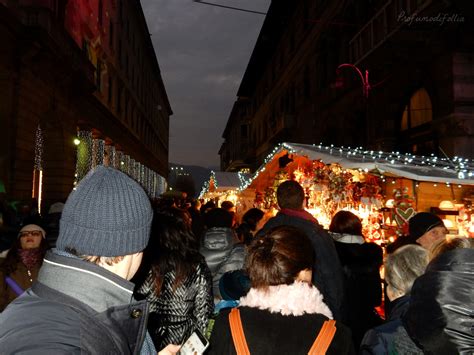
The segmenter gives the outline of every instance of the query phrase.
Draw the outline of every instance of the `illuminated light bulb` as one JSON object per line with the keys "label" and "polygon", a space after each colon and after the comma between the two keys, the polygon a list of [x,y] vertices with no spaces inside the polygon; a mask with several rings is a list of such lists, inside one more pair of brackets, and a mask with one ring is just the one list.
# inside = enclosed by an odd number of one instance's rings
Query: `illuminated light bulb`
{"label": "illuminated light bulb", "polygon": [[74,141],[73,141],[76,146],[77,146],[82,142],[77,138],[75,138]]}
{"label": "illuminated light bulb", "polygon": [[451,229],[455,226],[454,225],[452,221],[447,219],[444,219],[442,220],[445,227],[449,229]]}

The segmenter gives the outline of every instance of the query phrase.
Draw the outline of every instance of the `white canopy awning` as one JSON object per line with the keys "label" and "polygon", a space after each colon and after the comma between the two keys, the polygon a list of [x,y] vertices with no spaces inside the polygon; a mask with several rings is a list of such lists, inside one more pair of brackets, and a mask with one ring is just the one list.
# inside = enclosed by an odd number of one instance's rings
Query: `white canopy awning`
{"label": "white canopy awning", "polygon": [[307,157],[312,160],[320,160],[326,164],[336,163],[347,169],[361,169],[367,172],[378,172],[381,174],[410,179],[422,182],[446,183],[468,185],[474,185],[474,164],[472,160],[464,159],[457,157],[451,159],[447,158],[416,156],[412,154],[404,154],[396,152],[389,153],[380,151],[364,150],[361,148],[353,148],[335,147],[319,145],[312,145],[293,143],[282,143],[273,151],[272,155],[267,158],[266,163],[259,168],[251,180],[257,177],[260,171],[265,169],[265,165],[276,155],[285,150],[289,153]]}

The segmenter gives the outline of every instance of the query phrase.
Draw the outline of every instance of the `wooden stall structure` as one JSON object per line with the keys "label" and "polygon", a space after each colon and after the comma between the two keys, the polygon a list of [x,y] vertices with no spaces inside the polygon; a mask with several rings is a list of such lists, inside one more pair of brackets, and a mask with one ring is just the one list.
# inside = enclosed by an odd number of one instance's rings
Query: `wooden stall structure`
{"label": "wooden stall structure", "polygon": [[245,179],[239,190],[239,198],[244,201],[254,200],[250,207],[257,207],[277,213],[276,189],[281,182],[290,179],[298,181],[305,189],[306,197],[306,209],[315,216],[324,227],[328,227],[332,216],[341,209],[348,210],[358,215],[363,221],[365,237],[380,244],[392,241],[399,235],[407,233],[407,222],[416,212],[429,211],[439,214],[452,234],[474,237],[474,212],[472,203],[474,198],[474,161],[456,157],[452,159],[444,158],[416,156],[412,154],[392,153],[354,148],[286,143],[279,144],[252,177]]}
{"label": "wooden stall structure", "polygon": [[211,171],[209,179],[204,182],[199,198],[206,202],[212,200],[218,207],[224,201],[231,201],[236,207],[236,211],[238,214],[241,209],[241,205],[238,197],[239,189],[245,181],[249,178],[249,174],[246,174],[238,172],[231,172]]}

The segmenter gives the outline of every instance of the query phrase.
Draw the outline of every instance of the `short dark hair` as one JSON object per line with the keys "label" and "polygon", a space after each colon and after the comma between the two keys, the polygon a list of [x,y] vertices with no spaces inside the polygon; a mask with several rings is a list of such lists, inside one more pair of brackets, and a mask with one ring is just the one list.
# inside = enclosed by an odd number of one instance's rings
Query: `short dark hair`
{"label": "short dark hair", "polygon": [[302,187],[298,182],[291,180],[287,180],[280,184],[277,189],[277,201],[280,208],[297,209],[301,209],[304,201],[305,195],[304,191]]}
{"label": "short dark hair", "polygon": [[232,209],[234,206],[234,204],[230,201],[226,201],[228,200],[221,202],[221,208],[228,211]]}
{"label": "short dark hair", "polygon": [[341,210],[334,215],[331,221],[329,228],[330,232],[347,234],[363,236],[362,231],[362,224],[359,218],[354,214],[348,211]]}
{"label": "short dark hair", "polygon": [[233,223],[233,215],[229,212],[221,208],[213,208],[205,214],[204,220],[207,227],[208,228],[220,227],[224,227],[231,228]]}
{"label": "short dark hair", "polygon": [[244,222],[249,225],[250,229],[250,230],[254,231],[256,229],[258,222],[262,219],[264,215],[263,211],[257,208],[252,208],[245,212],[245,213],[242,218],[242,222]]}
{"label": "short dark hair", "polygon": [[66,252],[79,258],[84,261],[86,261],[96,265],[101,265],[99,264],[104,263],[110,266],[112,266],[120,262],[124,259],[125,256],[115,256],[111,257],[99,256],[83,255],[79,253],[78,253],[76,249],[71,247],[66,247],[64,248]]}
{"label": "short dark hair", "polygon": [[249,248],[245,266],[247,272],[251,281],[252,287],[257,288],[264,288],[284,284],[292,284],[301,270],[312,269],[314,257],[312,245],[308,237],[300,230],[294,227],[288,226],[279,226],[267,232],[264,236],[253,241]]}

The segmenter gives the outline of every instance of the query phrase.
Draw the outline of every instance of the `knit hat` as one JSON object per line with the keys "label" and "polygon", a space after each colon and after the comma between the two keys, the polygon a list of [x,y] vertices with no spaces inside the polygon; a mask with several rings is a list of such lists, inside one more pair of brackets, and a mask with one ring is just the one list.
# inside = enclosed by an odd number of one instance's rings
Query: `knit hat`
{"label": "knit hat", "polygon": [[49,209],[48,214],[61,213],[64,207],[64,203],[60,202],[56,202],[51,205]]}
{"label": "knit hat", "polygon": [[88,173],[70,194],[63,209],[60,221],[60,229],[56,246],[58,250],[73,249],[80,255],[101,256],[109,257],[126,255],[140,252],[147,246],[150,235],[150,230],[153,214],[149,200],[145,192],[138,183],[123,173],[110,167],[99,166],[94,170]]}
{"label": "knit hat", "polygon": [[23,226],[20,230],[17,237],[20,237],[22,232],[40,231],[42,233],[42,237],[44,238],[46,237],[46,233],[44,229],[38,225],[34,224],[30,224]]}
{"label": "knit hat", "polygon": [[409,235],[415,240],[419,238],[432,229],[440,226],[444,226],[443,221],[437,216],[431,213],[425,212],[421,212],[416,214],[416,215],[409,219],[408,224],[409,222]]}

